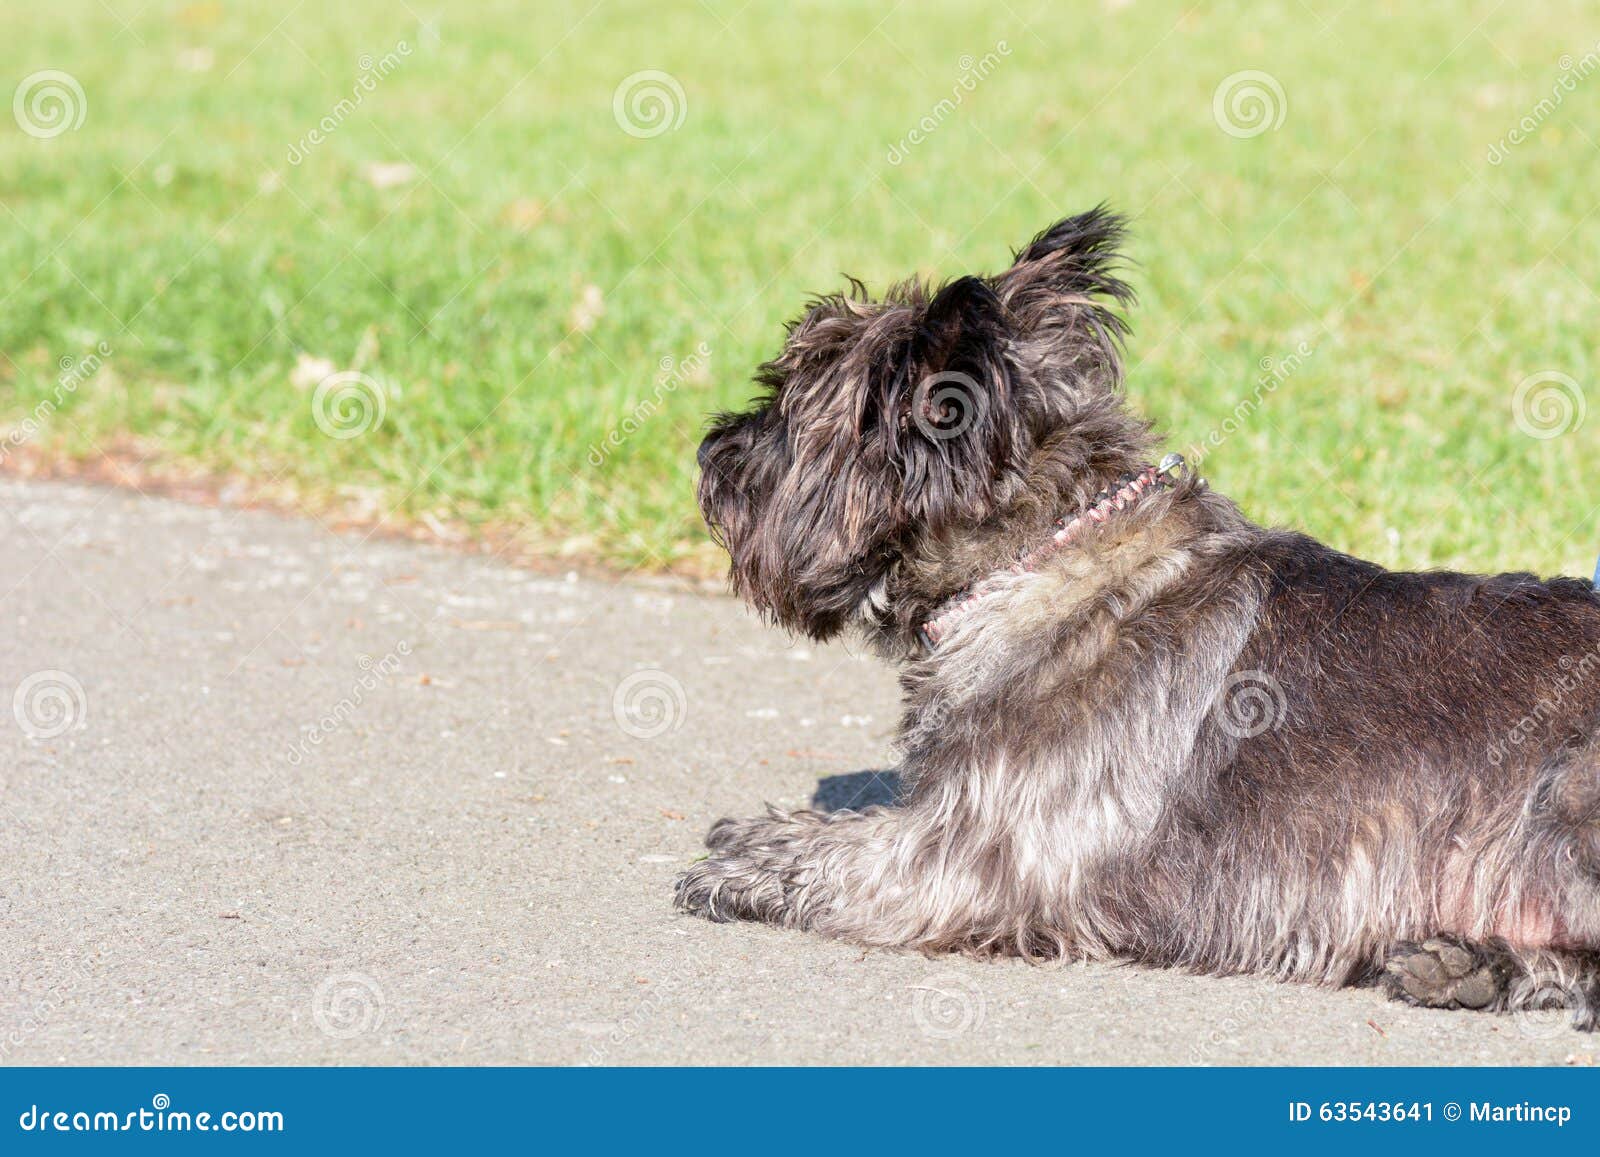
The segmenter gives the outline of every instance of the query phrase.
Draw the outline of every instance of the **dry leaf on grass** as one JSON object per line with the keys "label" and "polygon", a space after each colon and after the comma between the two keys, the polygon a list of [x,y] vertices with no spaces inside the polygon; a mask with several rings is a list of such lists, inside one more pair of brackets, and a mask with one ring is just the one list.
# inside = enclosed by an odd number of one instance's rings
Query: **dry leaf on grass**
{"label": "dry leaf on grass", "polygon": [[532,198],[520,198],[505,206],[500,215],[501,222],[516,232],[524,233],[530,231],[544,220],[546,215],[546,206],[542,201]]}
{"label": "dry leaf on grass", "polygon": [[314,356],[301,352],[297,356],[295,365],[290,376],[291,385],[298,390],[309,390],[338,371],[337,367],[331,360]]}
{"label": "dry leaf on grass", "polygon": [[603,294],[599,287],[593,284],[588,284],[583,287],[576,302],[569,313],[568,324],[570,329],[578,333],[586,333],[593,329],[605,312],[605,306]]}
{"label": "dry leaf on grass", "polygon": [[381,190],[411,183],[419,176],[417,169],[407,162],[371,162],[362,167],[362,176],[375,188]]}

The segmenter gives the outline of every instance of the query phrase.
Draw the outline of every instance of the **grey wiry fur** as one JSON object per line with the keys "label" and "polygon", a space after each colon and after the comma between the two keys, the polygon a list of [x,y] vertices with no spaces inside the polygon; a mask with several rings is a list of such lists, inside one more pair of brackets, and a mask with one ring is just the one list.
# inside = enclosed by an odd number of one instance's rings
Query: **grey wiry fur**
{"label": "grey wiry fur", "polygon": [[908,283],[877,303],[857,294],[817,301],[761,376],[768,393],[749,413],[720,418],[702,446],[701,509],[730,552],[734,587],[779,623],[820,638],[855,628],[904,672],[903,804],[853,814],[792,813],[716,824],[709,856],[679,879],[678,904],[715,919],[758,919],[872,945],[1044,957],[1117,958],[1217,972],[1257,972],[1337,984],[1383,982],[1394,996],[1430,1006],[1502,1008],[1568,1003],[1592,1027],[1600,974],[1600,596],[1580,580],[1388,572],[1293,533],[1263,529],[1191,478],[1140,502],[989,597],[928,655],[914,632],[944,601],[1007,563],[1116,479],[1155,457],[1150,434],[1120,398],[1118,221],[1097,210],[1042,233],[1005,273],[930,289]]}

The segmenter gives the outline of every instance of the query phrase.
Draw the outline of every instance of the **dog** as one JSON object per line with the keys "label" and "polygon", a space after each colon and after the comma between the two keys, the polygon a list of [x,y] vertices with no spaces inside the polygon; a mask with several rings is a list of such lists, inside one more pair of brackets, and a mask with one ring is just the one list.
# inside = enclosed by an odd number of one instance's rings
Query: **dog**
{"label": "dog", "polygon": [[1593,1030],[1600,1015],[1600,594],[1582,579],[1391,572],[1290,531],[1259,527],[1172,456],[1157,464],[1153,428],[1126,405],[1121,384],[1131,289],[1121,278],[1124,221],[1102,207],[1045,229],[997,276],[965,276],[936,288],[910,280],[872,301],[862,286],[815,300],[756,378],[765,391],[748,412],[715,417],[699,451],[698,505],[731,560],[731,586],[773,622],[820,641],[851,631],[900,670],[905,703],[897,743],[903,792],[899,805],[825,814],[806,810],[719,821],[706,837],[710,854],[676,880],[677,907],[718,921],[755,920],[871,946],[1043,959],[1113,959],[1211,974],[1258,974],[1329,985],[1380,985],[1394,998],[1424,1007],[1493,1010],[1572,1007],[1575,1026]]}

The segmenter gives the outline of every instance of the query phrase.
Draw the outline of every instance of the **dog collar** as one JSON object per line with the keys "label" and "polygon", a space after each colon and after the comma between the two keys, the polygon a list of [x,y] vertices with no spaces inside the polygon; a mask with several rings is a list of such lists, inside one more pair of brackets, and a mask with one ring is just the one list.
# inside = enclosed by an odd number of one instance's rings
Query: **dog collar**
{"label": "dog collar", "polygon": [[1182,455],[1170,453],[1156,466],[1148,467],[1137,475],[1123,475],[1116,489],[1101,490],[1083,512],[1069,519],[1059,519],[1050,538],[1038,547],[1023,551],[1012,565],[980,581],[947,601],[941,613],[923,623],[917,632],[921,641],[930,653],[943,641],[958,622],[977,608],[981,601],[999,587],[1004,576],[1033,572],[1046,559],[1116,513],[1136,504],[1144,497],[1170,484],[1171,479],[1185,464]]}

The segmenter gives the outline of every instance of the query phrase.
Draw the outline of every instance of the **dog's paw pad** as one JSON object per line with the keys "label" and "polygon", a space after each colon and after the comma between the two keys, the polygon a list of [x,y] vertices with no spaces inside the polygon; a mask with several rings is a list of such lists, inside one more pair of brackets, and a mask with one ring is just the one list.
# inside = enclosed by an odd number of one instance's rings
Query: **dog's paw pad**
{"label": "dog's paw pad", "polygon": [[1418,944],[1409,942],[1398,945],[1388,959],[1384,975],[1385,983],[1392,997],[1430,1008],[1486,1009],[1497,1003],[1505,991],[1505,976],[1492,960],[1467,945],[1446,938],[1434,938]]}

